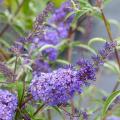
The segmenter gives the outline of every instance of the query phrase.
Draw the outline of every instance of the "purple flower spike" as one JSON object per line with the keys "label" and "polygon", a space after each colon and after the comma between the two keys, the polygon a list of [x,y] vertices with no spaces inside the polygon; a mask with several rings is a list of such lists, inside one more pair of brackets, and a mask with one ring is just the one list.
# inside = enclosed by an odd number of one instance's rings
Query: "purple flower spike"
{"label": "purple flower spike", "polygon": [[92,56],[92,61],[93,59],[94,64],[98,69],[99,65],[102,65],[105,61],[105,60],[111,53],[111,51],[112,53],[114,49],[117,45],[117,42],[116,41],[114,42],[106,42],[103,48],[104,49],[99,50],[99,51],[98,55],[94,56]]}

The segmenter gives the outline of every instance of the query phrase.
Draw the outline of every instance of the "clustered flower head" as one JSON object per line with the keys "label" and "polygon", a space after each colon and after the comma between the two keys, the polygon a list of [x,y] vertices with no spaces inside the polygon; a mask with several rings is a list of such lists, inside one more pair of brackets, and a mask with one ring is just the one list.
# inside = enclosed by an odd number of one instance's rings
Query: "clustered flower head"
{"label": "clustered flower head", "polygon": [[17,108],[17,100],[16,96],[10,93],[9,91],[5,90],[0,90],[0,120],[13,120],[16,108]]}
{"label": "clustered flower head", "polygon": [[[34,99],[37,100],[41,100],[47,104],[52,106],[57,105],[66,104],[68,100],[72,98],[73,97],[75,93],[81,93],[82,91],[82,86],[86,85],[87,83],[87,79],[91,79],[89,80],[95,79],[95,74],[92,67],[88,64],[83,66],[87,68],[84,69],[78,70],[76,70],[74,69],[70,67],[71,68],[59,68],[59,69],[54,71],[50,73],[41,73],[41,75],[37,75],[37,74],[34,76],[32,81],[30,85],[30,91],[33,96]],[[91,73],[86,73],[89,72]]]}
{"label": "clustered flower head", "polygon": [[[41,73],[41,74],[39,77],[38,75],[34,76],[34,77],[30,85],[30,91],[33,96],[34,99],[37,100],[41,100],[47,104],[50,105],[59,105],[64,104],[71,98],[72,98],[75,92],[78,87],[75,81],[76,81],[76,71],[73,71],[71,68],[67,69],[59,68],[59,69],[54,71],[50,73]],[[79,89],[81,89],[80,87],[79,85]]]}

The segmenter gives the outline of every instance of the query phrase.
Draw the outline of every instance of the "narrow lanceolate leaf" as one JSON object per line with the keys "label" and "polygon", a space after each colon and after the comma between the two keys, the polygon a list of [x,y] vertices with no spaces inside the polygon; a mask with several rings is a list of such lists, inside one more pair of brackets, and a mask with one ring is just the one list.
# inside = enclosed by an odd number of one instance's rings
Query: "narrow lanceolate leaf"
{"label": "narrow lanceolate leaf", "polygon": [[104,67],[108,68],[110,70],[115,73],[119,74],[120,72],[118,65],[113,61],[106,61],[108,62],[104,63]]}
{"label": "narrow lanceolate leaf", "polygon": [[3,40],[5,39],[0,38],[0,44],[3,44],[5,47],[10,48],[10,46],[7,41]]}
{"label": "narrow lanceolate leaf", "polygon": [[56,49],[56,46],[50,45],[45,45],[40,48],[34,51],[34,56],[35,56],[39,53],[40,53],[44,50],[49,48],[53,48]]}
{"label": "narrow lanceolate leaf", "polygon": [[92,38],[94,39],[90,39],[88,43],[89,46],[93,46],[91,45],[97,42],[104,42],[102,43],[106,42],[106,40],[102,38]]}
{"label": "narrow lanceolate leaf", "polygon": [[104,0],[104,4],[107,4],[112,1],[110,0]]}
{"label": "narrow lanceolate leaf", "polygon": [[22,95],[23,89],[23,83],[21,82],[17,82],[17,85],[18,97],[20,101]]}
{"label": "narrow lanceolate leaf", "polygon": [[97,54],[95,50],[96,49],[94,49],[91,47],[82,43],[77,43],[79,42],[75,43],[76,42],[72,43],[72,46],[75,47],[79,47],[87,50],[96,55]]}
{"label": "narrow lanceolate leaf", "polygon": [[109,107],[112,103],[120,94],[120,90],[113,92],[107,99],[104,104],[102,112],[102,117],[106,117],[105,116]]}
{"label": "narrow lanceolate leaf", "polygon": [[68,65],[70,64],[68,61],[60,59],[57,59],[56,62],[61,64]]}
{"label": "narrow lanceolate leaf", "polygon": [[17,85],[16,88],[17,86],[18,98],[20,104],[22,98],[23,92],[23,83],[21,82],[17,82]]}
{"label": "narrow lanceolate leaf", "polygon": [[55,109],[59,114],[62,118],[64,120],[65,120],[61,111],[58,107],[57,108],[56,106],[52,108]]}

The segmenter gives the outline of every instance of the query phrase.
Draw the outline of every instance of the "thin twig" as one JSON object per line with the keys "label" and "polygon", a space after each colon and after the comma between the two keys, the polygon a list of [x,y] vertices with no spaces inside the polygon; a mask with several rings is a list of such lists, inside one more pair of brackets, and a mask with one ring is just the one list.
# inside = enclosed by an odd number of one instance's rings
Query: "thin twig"
{"label": "thin twig", "polygon": [[46,104],[42,104],[35,112],[33,115],[34,116],[35,116],[39,113],[37,112],[40,112],[45,105]]}
{"label": "thin twig", "polygon": [[33,98],[31,94],[29,97],[28,95],[28,98],[22,103],[21,108]]}
{"label": "thin twig", "polygon": [[74,117],[80,117],[80,112],[79,115],[75,115],[71,113],[68,112],[65,108],[61,107],[59,108],[62,109],[65,113],[71,117],[71,116]]}

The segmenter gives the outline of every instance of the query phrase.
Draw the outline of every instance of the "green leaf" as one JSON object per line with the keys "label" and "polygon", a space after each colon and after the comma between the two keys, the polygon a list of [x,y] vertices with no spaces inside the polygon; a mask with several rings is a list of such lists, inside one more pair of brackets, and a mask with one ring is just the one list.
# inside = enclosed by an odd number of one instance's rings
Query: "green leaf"
{"label": "green leaf", "polygon": [[62,118],[64,120],[64,119],[63,115],[61,111],[58,107],[54,106],[56,107],[53,107],[59,114]]}
{"label": "green leaf", "polygon": [[23,8],[23,13],[25,14],[29,14],[27,13],[31,12],[31,11],[29,6],[30,0],[25,0],[24,4],[22,10]]}
{"label": "green leaf", "polygon": [[8,19],[5,13],[1,12],[0,13],[0,21],[1,23],[5,23],[9,20]]}
{"label": "green leaf", "polygon": [[49,0],[54,3],[55,7],[60,7],[61,4],[67,0]]}
{"label": "green leaf", "polygon": [[0,44],[3,44],[6,48],[10,48],[10,46],[7,41],[3,40],[5,39],[0,38]]}
{"label": "green leaf", "polygon": [[109,107],[112,103],[120,94],[120,90],[113,92],[107,99],[104,104],[102,112],[102,117],[104,118],[106,114]]}
{"label": "green leaf", "polygon": [[55,50],[56,47],[52,45],[45,45],[41,47],[38,52],[41,52],[46,49],[50,48],[54,48]]}
{"label": "green leaf", "polygon": [[89,46],[92,46],[93,43],[100,42],[106,42],[106,40],[102,38],[92,38],[94,39],[90,39],[88,43]]}
{"label": "green leaf", "polygon": [[35,108],[30,104],[29,103],[26,107],[26,109],[30,116],[32,116],[35,111]]}
{"label": "green leaf", "polygon": [[104,67],[105,67],[111,70],[111,71],[119,74],[120,72],[118,65],[113,61],[106,61],[108,62],[104,63]]}
{"label": "green leaf", "polygon": [[55,62],[60,63],[67,65],[71,64],[68,62],[68,61],[60,59],[55,60],[57,61]]}
{"label": "green leaf", "polygon": [[18,99],[20,103],[23,93],[23,88],[24,90],[23,83],[22,82],[18,82],[15,84],[17,84],[16,88],[17,86],[18,98]]}
{"label": "green leaf", "polygon": [[78,47],[83,48],[87,50],[96,55],[97,54],[95,50],[96,49],[94,49],[91,47],[82,43],[78,42],[73,42],[72,45],[74,47]]}
{"label": "green leaf", "polygon": [[112,1],[110,0],[104,0],[104,4],[107,4]]}
{"label": "green leaf", "polygon": [[24,31],[22,27],[17,24],[13,24],[12,28],[21,36],[25,35],[24,34]]}
{"label": "green leaf", "polygon": [[118,21],[114,19],[109,19],[109,21],[108,19],[109,23],[115,25],[120,31],[120,25],[119,21]]}
{"label": "green leaf", "polygon": [[50,45],[46,45],[42,46],[42,47],[35,50],[34,52],[34,56],[35,56],[39,53],[40,53],[44,50],[49,48],[53,48],[56,49],[56,46]]}

